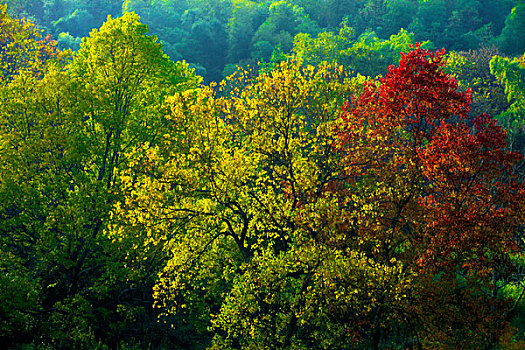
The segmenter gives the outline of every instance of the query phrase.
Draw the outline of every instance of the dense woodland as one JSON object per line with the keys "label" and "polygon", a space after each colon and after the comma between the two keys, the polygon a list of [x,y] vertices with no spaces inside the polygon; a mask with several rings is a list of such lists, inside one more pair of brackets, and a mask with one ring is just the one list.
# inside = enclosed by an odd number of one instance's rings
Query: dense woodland
{"label": "dense woodland", "polygon": [[[398,60],[398,48],[388,51],[389,43],[381,45],[381,41],[388,41],[392,35],[398,35],[401,28],[412,34],[411,40],[419,42],[431,41],[436,49],[463,51],[495,46],[505,55],[516,56],[522,55],[525,50],[525,32],[522,27],[525,20],[525,11],[518,1],[508,0],[292,0],[285,1],[213,0],[70,0],[9,0],[7,4],[11,15],[29,18],[58,41],[59,48],[69,48],[78,49],[82,38],[88,36],[92,28],[99,28],[110,13],[113,17],[133,11],[141,16],[141,20],[162,43],[164,52],[174,61],[187,61],[206,82],[221,80],[235,71],[236,66],[256,65],[261,60],[268,62],[277,46],[287,54],[296,46],[300,47],[319,35],[325,41],[327,32],[337,33],[344,27],[352,28],[344,32],[344,43],[339,43],[350,57],[356,53],[366,55],[371,50],[382,48],[378,54],[385,62],[374,62],[362,74],[385,74],[387,66]],[[407,41],[403,36],[396,41]],[[350,66],[359,72],[359,66]]]}
{"label": "dense woodland", "polygon": [[0,348],[17,349],[521,349],[525,348],[525,1],[501,0],[297,0],[265,1],[233,0],[13,0],[0,2]]}

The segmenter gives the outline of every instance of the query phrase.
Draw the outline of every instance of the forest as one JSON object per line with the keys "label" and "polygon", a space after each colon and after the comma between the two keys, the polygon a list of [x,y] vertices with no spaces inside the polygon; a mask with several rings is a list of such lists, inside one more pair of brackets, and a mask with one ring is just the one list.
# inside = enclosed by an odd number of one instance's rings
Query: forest
{"label": "forest", "polygon": [[94,349],[524,349],[525,340],[525,0],[6,0],[0,2],[0,349]]}

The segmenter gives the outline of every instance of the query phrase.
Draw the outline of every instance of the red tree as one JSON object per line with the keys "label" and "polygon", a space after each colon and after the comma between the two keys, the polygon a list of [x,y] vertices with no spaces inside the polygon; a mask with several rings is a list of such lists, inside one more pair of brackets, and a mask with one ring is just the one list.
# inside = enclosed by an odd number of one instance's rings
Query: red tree
{"label": "red tree", "polygon": [[[498,292],[513,279],[511,257],[521,253],[516,240],[525,222],[525,191],[523,185],[514,181],[513,167],[523,156],[507,150],[506,133],[490,116],[482,115],[471,121],[467,120],[471,102],[470,91],[460,93],[455,79],[444,74],[444,50],[433,53],[416,45],[413,50],[403,55],[399,67],[390,67],[388,74],[378,83],[369,83],[360,97],[343,107],[342,122],[334,148],[340,154],[345,165],[345,183],[336,190],[344,198],[352,224],[347,229],[358,234],[351,244],[381,263],[401,260],[412,283],[412,295],[408,296],[410,308],[393,315],[425,344],[432,347],[463,346],[471,347],[488,346],[508,333],[508,317],[513,305]],[[377,348],[388,332],[388,322],[376,323],[377,329],[371,345]],[[393,316],[384,312],[378,315],[385,318]]]}

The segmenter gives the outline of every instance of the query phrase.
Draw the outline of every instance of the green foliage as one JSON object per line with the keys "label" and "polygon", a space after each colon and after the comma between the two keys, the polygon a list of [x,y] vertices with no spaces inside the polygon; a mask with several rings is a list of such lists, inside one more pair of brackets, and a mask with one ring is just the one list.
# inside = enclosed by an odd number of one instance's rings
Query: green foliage
{"label": "green foliage", "polygon": [[400,28],[407,29],[414,18],[418,7],[416,2],[409,0],[395,0],[386,2],[386,12],[385,19],[383,24],[382,33],[384,33],[383,37],[387,37],[394,34],[398,32]]}
{"label": "green foliage", "polygon": [[266,13],[265,9],[262,5],[252,1],[237,1],[233,3],[233,11],[232,16],[228,22],[228,40],[229,44],[228,57],[228,61],[234,63],[241,62],[251,57],[252,39],[259,26],[265,21]]}
{"label": "green foliage", "polygon": [[269,15],[265,22],[263,22],[254,35],[253,42],[265,41],[270,43],[274,46],[278,45],[286,52],[291,50],[293,42],[293,37],[299,32],[311,34],[315,34],[319,31],[317,25],[313,22],[304,14],[304,9],[283,0],[274,2],[269,7]]}
{"label": "green foliage", "polygon": [[439,47],[445,47],[449,50],[467,50],[495,44],[503,48],[504,52],[514,54],[520,53],[520,7],[515,0],[488,0],[484,1],[448,0],[417,1],[413,0],[285,0],[258,1],[250,0],[191,1],[137,0],[88,1],[84,0],[13,0],[7,2],[11,12],[21,16],[31,16],[55,38],[60,38],[60,47],[78,49],[77,41],[88,34],[91,29],[99,27],[108,14],[115,15],[128,12],[137,12],[164,45],[165,52],[174,60],[185,60],[209,81],[221,81],[223,71],[232,72],[224,67],[255,65],[259,59],[269,60],[272,49],[279,45],[285,53],[289,53],[295,36],[301,32],[314,36],[321,32],[337,32],[346,25],[353,28],[356,37],[368,35],[373,32],[383,41],[403,29],[413,33],[418,42],[429,40]]}
{"label": "green foliage", "polygon": [[81,39],[77,37],[73,37],[68,33],[63,32],[59,34],[57,42],[58,44],[58,48],[64,50],[68,49],[68,48],[73,50],[74,51],[78,51],[80,48]]}
{"label": "green foliage", "polygon": [[14,346],[21,339],[30,336],[32,330],[34,326],[33,316],[40,311],[38,307],[39,297],[40,292],[37,280],[32,279],[28,269],[24,267],[20,258],[3,249],[0,252],[0,298],[2,302],[0,306],[0,342],[6,346]]}
{"label": "green foliage", "polygon": [[[398,34],[390,36],[389,40],[381,40],[373,33],[365,33],[359,37],[355,43],[351,47],[343,52],[349,62],[349,66],[356,71],[366,76],[374,76],[386,74],[389,66],[398,64],[401,58],[401,53],[409,51],[410,47],[415,44],[413,35],[402,29]],[[429,49],[433,48],[433,44],[429,40],[421,43],[422,47]]]}
{"label": "green foliage", "polygon": [[336,29],[341,23],[346,14],[355,14],[359,5],[363,1],[349,0],[327,0],[323,1],[311,0],[298,0],[293,2],[302,7],[312,20],[316,21],[321,28],[325,28],[331,31]]}
{"label": "green foliage", "polygon": [[494,56],[490,62],[490,72],[494,75],[504,84],[506,93],[508,100],[511,104],[509,108],[501,113],[499,117],[502,123],[506,127],[509,132],[511,147],[521,151],[525,151],[525,54],[519,58],[510,59],[498,56]]}
{"label": "green foliage", "polygon": [[[390,65],[397,64],[401,58],[400,53],[408,51],[409,47],[414,44],[413,34],[410,34],[403,29],[397,34],[392,36],[387,40],[381,40],[372,32],[362,34],[359,38],[354,39],[354,31],[345,25],[337,34],[330,32],[324,32],[319,34],[316,38],[312,38],[307,34],[298,34],[294,40],[294,45],[293,52],[298,58],[302,59],[311,64],[317,64],[323,61],[336,62],[343,65],[347,68],[365,76],[374,76],[386,74]],[[424,47],[430,48],[433,46],[429,41],[422,43]]]}
{"label": "green foliage", "polygon": [[503,51],[511,55],[518,55],[525,51],[525,35],[523,30],[522,30],[525,25],[525,4],[520,4],[513,8],[511,12],[507,17],[505,21],[505,26],[502,31],[501,35],[498,39]]}
{"label": "green foliage", "polygon": [[154,144],[163,133],[164,98],[169,95],[198,86],[200,81],[185,63],[173,63],[163,53],[155,37],[147,35],[147,29],[134,13],[115,19],[110,18],[99,30],[93,30],[90,37],[83,40],[79,51],[69,64],[51,60],[37,71],[21,69],[0,87],[2,110],[0,114],[0,204],[2,255],[13,261],[13,271],[8,274],[2,273],[2,283],[6,285],[7,293],[12,293],[15,281],[19,282],[27,301],[21,296],[15,303],[35,302],[25,315],[14,315],[7,342],[22,341],[16,338],[18,327],[32,333],[23,342],[42,337],[44,343],[59,348],[89,348],[100,339],[111,343],[136,336],[129,329],[107,329],[125,314],[117,314],[118,305],[129,303],[131,313],[144,315],[150,326],[155,324],[155,316],[151,309],[144,310],[142,303],[151,303],[151,276],[162,264],[161,256],[152,264],[138,266],[133,270],[122,269],[123,253],[113,246],[110,237],[103,234],[113,202],[120,197],[118,170],[128,166],[130,161],[123,153],[136,145]]}
{"label": "green foliage", "polygon": [[310,34],[300,33],[294,38],[294,46],[292,52],[299,58],[310,64],[318,64],[323,61],[332,62],[338,62],[342,64],[346,63],[345,56],[345,51],[353,45],[355,37],[354,30],[346,25],[338,31],[340,33],[328,32],[321,32],[313,39]]}
{"label": "green foliage", "polygon": [[80,37],[86,33],[89,33],[93,27],[93,22],[95,22],[95,19],[91,13],[84,9],[77,9],[66,16],[62,17],[53,23],[54,30],[58,33],[68,32],[71,31],[71,35],[75,37]]}
{"label": "green foliage", "polygon": [[447,58],[447,64],[445,71],[455,77],[459,81],[460,87],[464,91],[468,89],[472,89],[472,102],[470,115],[474,117],[483,113],[491,115],[497,116],[509,108],[509,103],[504,91],[504,87],[496,77],[491,73],[490,66],[490,62],[493,57],[502,54],[496,47],[483,47],[477,50],[473,50],[466,52],[449,52]]}

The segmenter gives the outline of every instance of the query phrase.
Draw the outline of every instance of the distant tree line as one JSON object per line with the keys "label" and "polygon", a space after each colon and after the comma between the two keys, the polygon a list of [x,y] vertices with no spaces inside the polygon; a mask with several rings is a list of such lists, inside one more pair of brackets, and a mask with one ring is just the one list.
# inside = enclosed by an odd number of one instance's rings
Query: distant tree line
{"label": "distant tree line", "polygon": [[525,50],[525,3],[513,0],[429,0],[281,0],[277,1],[225,0],[206,1],[198,0],[33,0],[6,0],[10,13],[30,18],[60,43],[58,47],[78,49],[81,38],[87,36],[92,28],[99,28],[109,14],[115,16],[132,11],[138,13],[143,21],[164,45],[164,50],[172,60],[186,60],[207,81],[219,81],[234,70],[236,65],[253,64],[260,60],[269,60],[274,49],[279,48],[286,53],[291,52],[296,34],[303,33],[315,36],[323,32],[337,32],[344,26],[352,28],[352,39],[359,40],[362,36],[369,38],[387,39],[402,29],[414,33],[416,41],[430,41],[438,48],[460,51],[474,50],[484,46],[496,46],[505,55],[519,55]]}

